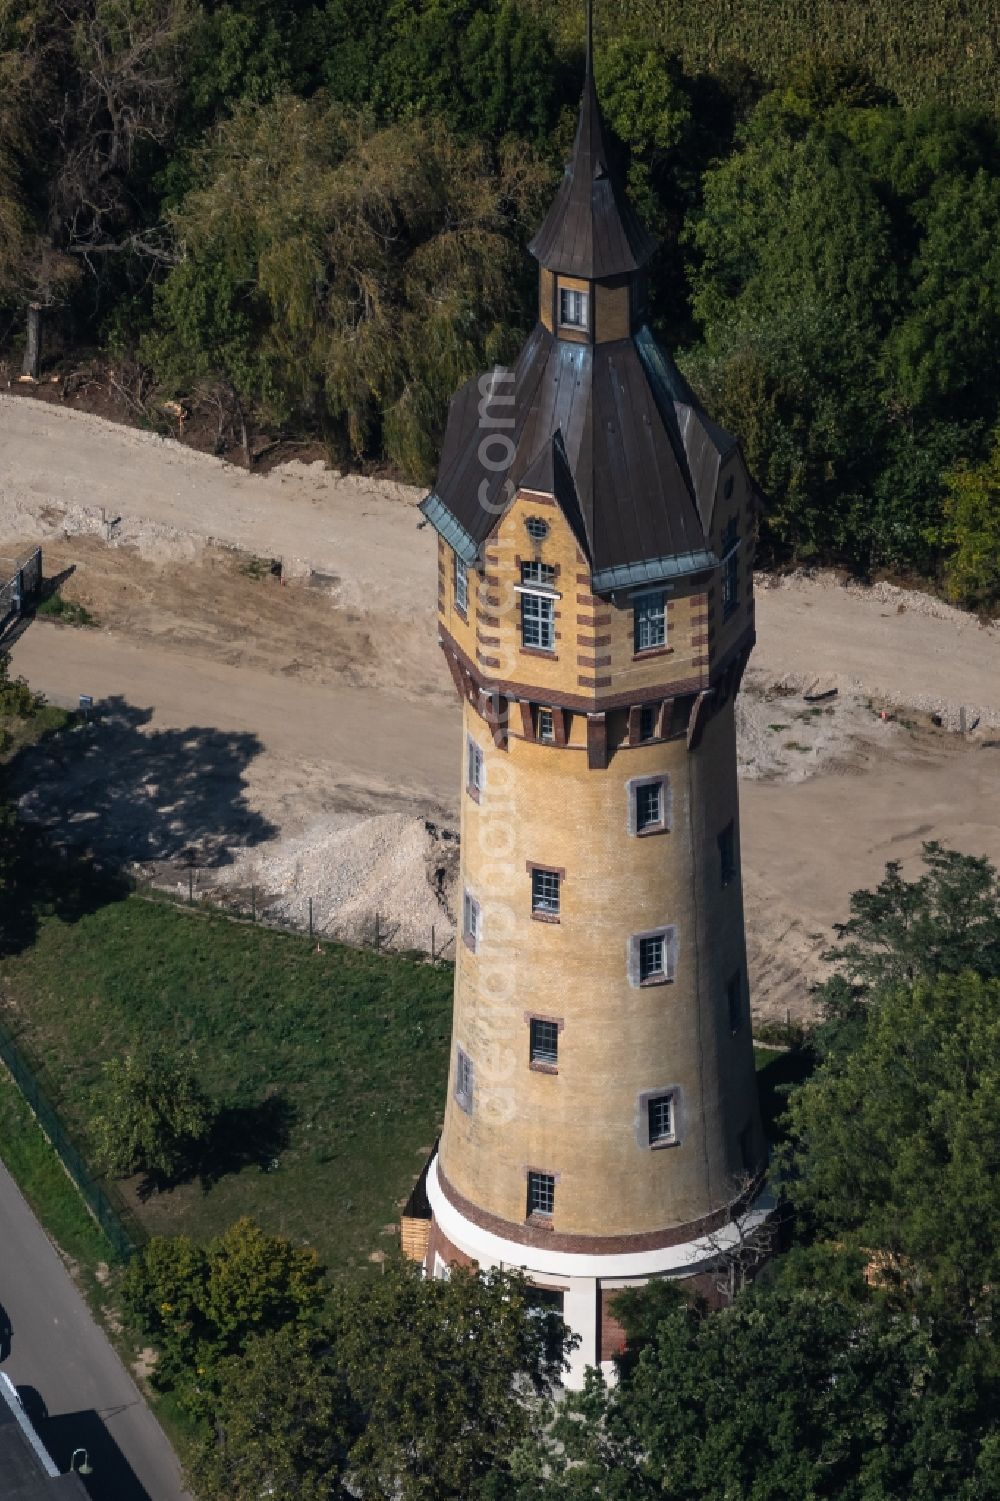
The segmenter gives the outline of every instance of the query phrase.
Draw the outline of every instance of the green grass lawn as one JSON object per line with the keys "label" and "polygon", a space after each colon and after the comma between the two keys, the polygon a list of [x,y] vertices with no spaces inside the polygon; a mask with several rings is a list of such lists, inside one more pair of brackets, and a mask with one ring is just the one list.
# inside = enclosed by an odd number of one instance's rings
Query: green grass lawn
{"label": "green grass lawn", "polygon": [[29,1109],[22,1095],[5,1070],[0,1065],[0,1142],[4,1163],[48,1233],[65,1253],[83,1268],[92,1269],[102,1262],[110,1264],[114,1259],[110,1246],[87,1210],[79,1193],[66,1174],[58,1158]]}
{"label": "green grass lawn", "polygon": [[268,1228],[313,1244],[334,1271],[367,1262],[371,1251],[391,1248],[390,1227],[436,1133],[445,1096],[452,971],[423,963],[329,945],[318,953],[308,940],[231,922],[219,916],[131,896],[62,916],[42,915],[30,946],[0,962],[6,1021],[44,1066],[42,1083],[70,1129],[86,1147],[87,1122],[101,1082],[101,1063],[143,1037],[196,1054],[199,1079],[219,1101],[247,1112],[246,1139],[253,1135],[258,1107],[270,1101],[276,1116],[289,1115],[288,1144],[258,1162],[235,1167],[208,1185],[196,1180],[138,1203],[130,1186],[129,1199],[149,1233],[181,1233],[205,1239],[247,1213]]}

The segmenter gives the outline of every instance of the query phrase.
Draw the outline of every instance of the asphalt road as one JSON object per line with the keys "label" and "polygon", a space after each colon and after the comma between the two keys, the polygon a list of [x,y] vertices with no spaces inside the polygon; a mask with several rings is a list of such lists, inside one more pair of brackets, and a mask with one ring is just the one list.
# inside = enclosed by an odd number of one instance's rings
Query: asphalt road
{"label": "asphalt road", "polygon": [[57,1466],[68,1470],[74,1448],[86,1447],[93,1472],[84,1482],[93,1501],[180,1501],[186,1494],[177,1457],[135,1384],[91,1314],[59,1258],[6,1169],[0,1164],[0,1349],[2,1367],[16,1386]]}

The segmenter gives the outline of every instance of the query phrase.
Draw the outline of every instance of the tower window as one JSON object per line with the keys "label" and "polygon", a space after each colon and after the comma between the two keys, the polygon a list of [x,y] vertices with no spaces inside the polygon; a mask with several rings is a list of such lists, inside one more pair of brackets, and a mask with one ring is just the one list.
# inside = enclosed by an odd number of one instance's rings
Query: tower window
{"label": "tower window", "polygon": [[537,734],[539,741],[554,742],[555,738],[554,716],[552,710],[547,708],[539,708],[537,714]]}
{"label": "tower window", "polygon": [[589,325],[589,296],[586,292],[563,288],[560,291],[560,325],[585,330]]}
{"label": "tower window", "polygon": [[473,1107],[474,1077],[474,1067],[471,1057],[459,1046],[456,1051],[455,1085],[454,1089],[455,1099],[461,1109],[471,1114]]}
{"label": "tower window", "polygon": [[553,651],[555,643],[554,614],[554,599],[532,594],[522,594],[521,599],[522,641],[524,646],[544,651]]}
{"label": "tower window", "polygon": [[722,887],[730,885],[736,878],[735,824],[731,821],[718,837],[718,845],[720,857],[720,878]]}
{"label": "tower window", "polygon": [[468,569],[466,563],[455,553],[454,558],[454,595],[456,608],[462,615],[467,615],[469,594],[468,583]]}
{"label": "tower window", "polygon": [[525,520],[525,528],[530,538],[534,541],[540,543],[546,539],[549,533],[549,525],[543,518],[531,516]]}
{"label": "tower window", "polygon": [[665,646],[667,640],[665,595],[661,590],[640,595],[635,598],[634,607],[635,622],[634,629],[634,648],[637,653]]}
{"label": "tower window", "polygon": [[654,1146],[669,1143],[675,1140],[673,1095],[668,1093],[649,1098],[647,1104],[648,1136],[649,1145]]}
{"label": "tower window", "polygon": [[480,904],[467,890],[464,894],[463,909],[463,939],[472,952],[477,952],[480,944],[482,928]]}
{"label": "tower window", "polygon": [[668,831],[670,825],[671,802],[669,779],[665,776],[633,779],[626,784],[629,798],[628,834],[637,835]]}
{"label": "tower window", "polygon": [[640,739],[645,742],[656,738],[656,726],[658,705],[654,703],[641,705],[640,718]]}
{"label": "tower window", "polygon": [[675,927],[670,926],[631,936],[629,943],[629,981],[631,985],[650,986],[671,983],[675,978],[677,958],[677,935]]}
{"label": "tower window", "polygon": [[482,749],[475,740],[469,737],[467,743],[467,791],[478,801],[484,787],[484,754]]}
{"label": "tower window", "polygon": [[554,590],[556,571],[553,566],[534,561],[521,564],[521,610],[522,644],[526,647],[546,651],[553,651],[555,646],[555,603],[557,596]]}
{"label": "tower window", "polygon": [[554,1211],[555,1175],[533,1171],[528,1171],[527,1210],[528,1217],[540,1216],[550,1219]]}
{"label": "tower window", "polygon": [[531,1017],[529,1024],[530,1036],[530,1063],[553,1067],[558,1063],[559,1024],[554,1021]]}
{"label": "tower window", "polygon": [[636,790],[636,832],[641,833],[648,829],[663,826],[663,784],[657,781],[641,785]]}
{"label": "tower window", "polygon": [[722,540],[722,593],[723,619],[728,618],[739,604],[739,568],[740,546],[737,521],[734,517],[725,529]]}
{"label": "tower window", "polygon": [[733,1033],[737,1032],[742,1025],[744,1018],[742,975],[738,970],[730,979],[726,986],[727,1008],[730,1028]]}
{"label": "tower window", "polygon": [[560,909],[560,872],[534,867],[531,872],[532,886],[532,914],[549,918],[558,916]]}
{"label": "tower window", "polygon": [[640,940],[639,949],[640,971],[640,981],[644,983],[653,980],[665,978],[666,972],[666,949],[665,938],[661,933]]}

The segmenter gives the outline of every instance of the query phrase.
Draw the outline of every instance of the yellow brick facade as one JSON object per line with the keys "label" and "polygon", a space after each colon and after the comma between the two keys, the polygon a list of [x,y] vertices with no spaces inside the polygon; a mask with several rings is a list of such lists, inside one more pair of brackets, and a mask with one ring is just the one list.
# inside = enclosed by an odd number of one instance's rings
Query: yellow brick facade
{"label": "yellow brick facade", "polygon": [[[516,1229],[526,1223],[528,1170],[550,1173],[557,1180],[553,1232],[581,1238],[629,1237],[689,1226],[736,1198],[748,1164],[763,1158],[751,1043],[738,846],[739,825],[733,700],[728,692],[689,746],[687,730],[700,693],[752,623],[750,559],[740,554],[747,588],[738,610],[721,620],[718,577],[680,581],[668,594],[667,650],[635,655],[632,599],[593,597],[586,564],[567,519],[551,499],[522,491],[505,514],[485,550],[484,571],[468,573],[469,602],[463,617],[456,604],[453,554],[442,542],[439,602],[443,644],[466,700],[462,747],[462,886],[480,906],[482,931],[476,949],[458,942],[449,1097],[439,1159],[442,1178],[491,1222]],[[551,655],[521,647],[518,586],[523,562],[538,559],[556,569],[556,644]],[[675,969],[669,983],[636,984],[634,935],[662,929],[675,935]],[[629,820],[632,779],[664,778],[670,825],[664,832],[638,836]],[[645,1110],[649,1092],[671,1092],[678,1121],[675,1144],[650,1148]],[[532,1014],[560,1026],[557,1073],[532,1068],[528,1054]],[[560,872],[559,921],[540,921],[531,911],[531,865]],[[539,743],[533,729],[536,705],[567,704],[565,745]],[[657,738],[641,743],[630,729],[630,708],[649,701],[666,705]],[[602,714],[608,731],[606,765],[588,755],[588,719]],[[736,878],[724,884],[719,839],[728,825],[736,832]],[[483,752],[486,784],[476,797],[467,787],[470,740]],[[456,1099],[458,1049],[472,1061],[472,1101]],[[524,523],[533,516],[549,523],[545,542],[533,544]],[[738,976],[742,1016],[733,1029],[728,986]],[[488,712],[498,698],[509,705],[505,720]]]}

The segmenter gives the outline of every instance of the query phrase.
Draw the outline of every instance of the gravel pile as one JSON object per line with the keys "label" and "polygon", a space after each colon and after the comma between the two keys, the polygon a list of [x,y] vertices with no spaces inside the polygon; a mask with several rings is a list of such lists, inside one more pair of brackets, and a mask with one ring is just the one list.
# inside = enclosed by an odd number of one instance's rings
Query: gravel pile
{"label": "gravel pile", "polygon": [[458,858],[458,836],[405,813],[377,815],[331,814],[300,836],[260,846],[242,856],[232,872],[237,881],[256,884],[268,916],[291,926],[308,928],[310,896],[313,901],[313,931],[355,943],[372,943],[377,914],[382,943],[395,949],[430,950],[432,926],[438,951],[454,932],[454,895]]}

